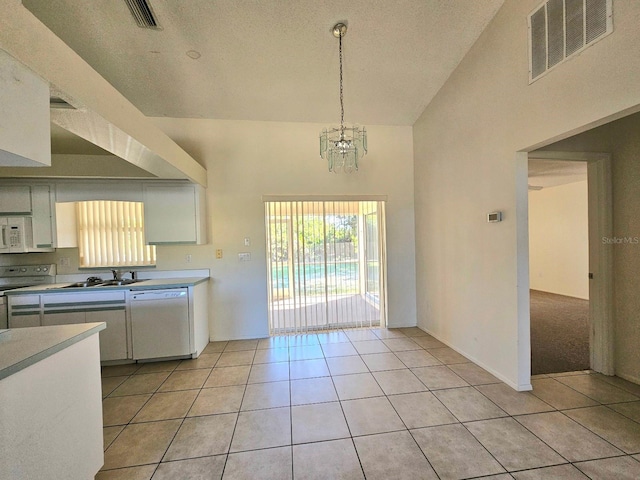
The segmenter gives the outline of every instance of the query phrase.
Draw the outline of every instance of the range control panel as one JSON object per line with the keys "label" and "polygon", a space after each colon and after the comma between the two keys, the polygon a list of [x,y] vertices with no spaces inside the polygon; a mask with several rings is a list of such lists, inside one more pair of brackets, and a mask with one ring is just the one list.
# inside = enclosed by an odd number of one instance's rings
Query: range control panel
{"label": "range control panel", "polygon": [[42,264],[40,265],[32,265],[8,266],[0,267],[0,277],[11,277],[9,278],[18,277],[45,276],[55,276],[55,264]]}

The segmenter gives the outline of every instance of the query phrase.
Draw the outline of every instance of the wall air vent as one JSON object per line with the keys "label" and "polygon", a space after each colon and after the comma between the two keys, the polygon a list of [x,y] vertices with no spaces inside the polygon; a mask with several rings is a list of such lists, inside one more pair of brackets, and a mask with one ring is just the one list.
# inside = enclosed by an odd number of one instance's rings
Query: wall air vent
{"label": "wall air vent", "polygon": [[151,7],[147,0],[125,0],[138,26],[142,28],[157,29],[161,28],[158,23]]}
{"label": "wall air vent", "polygon": [[554,67],[573,55],[583,50],[613,31],[612,6],[612,0],[548,0],[535,9],[528,17],[529,35],[529,75],[530,83],[537,79]]}

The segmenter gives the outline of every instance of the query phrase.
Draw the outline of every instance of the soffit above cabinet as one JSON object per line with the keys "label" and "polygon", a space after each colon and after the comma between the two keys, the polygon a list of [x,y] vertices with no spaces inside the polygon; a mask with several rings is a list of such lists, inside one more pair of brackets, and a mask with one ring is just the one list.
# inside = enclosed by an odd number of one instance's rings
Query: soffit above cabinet
{"label": "soffit above cabinet", "polygon": [[[184,179],[206,186],[206,171],[203,167],[157,127],[77,54],[43,24],[17,0],[10,0],[0,3],[0,48],[25,66],[49,84],[52,95],[70,104],[73,108],[51,108],[51,121],[60,126],[159,178]],[[26,42],[24,32],[30,32]]]}
{"label": "soffit above cabinet", "polygon": [[47,166],[51,164],[51,157],[49,135],[49,84],[43,80],[7,53],[0,49],[0,166],[21,167],[34,167]]}

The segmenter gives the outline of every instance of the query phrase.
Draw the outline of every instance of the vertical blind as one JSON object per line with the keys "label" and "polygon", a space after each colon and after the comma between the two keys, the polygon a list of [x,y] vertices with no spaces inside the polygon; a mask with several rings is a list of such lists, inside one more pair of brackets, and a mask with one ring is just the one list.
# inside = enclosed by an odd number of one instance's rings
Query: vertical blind
{"label": "vertical blind", "polygon": [[269,295],[269,317],[271,334],[302,333],[315,330],[385,324],[385,305],[384,202],[370,201],[265,201]]}
{"label": "vertical blind", "polygon": [[80,262],[80,267],[148,266],[156,264],[156,251],[155,246],[146,245],[144,238],[144,215],[142,202],[110,201],[87,201],[77,202],[76,208]]}

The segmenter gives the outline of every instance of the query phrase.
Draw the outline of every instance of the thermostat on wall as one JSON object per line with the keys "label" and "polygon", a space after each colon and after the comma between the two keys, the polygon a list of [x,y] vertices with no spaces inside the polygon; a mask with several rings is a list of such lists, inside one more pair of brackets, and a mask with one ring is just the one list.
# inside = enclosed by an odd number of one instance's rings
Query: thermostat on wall
{"label": "thermostat on wall", "polygon": [[501,222],[502,220],[502,212],[498,211],[496,212],[492,212],[487,214],[487,221],[490,223]]}

